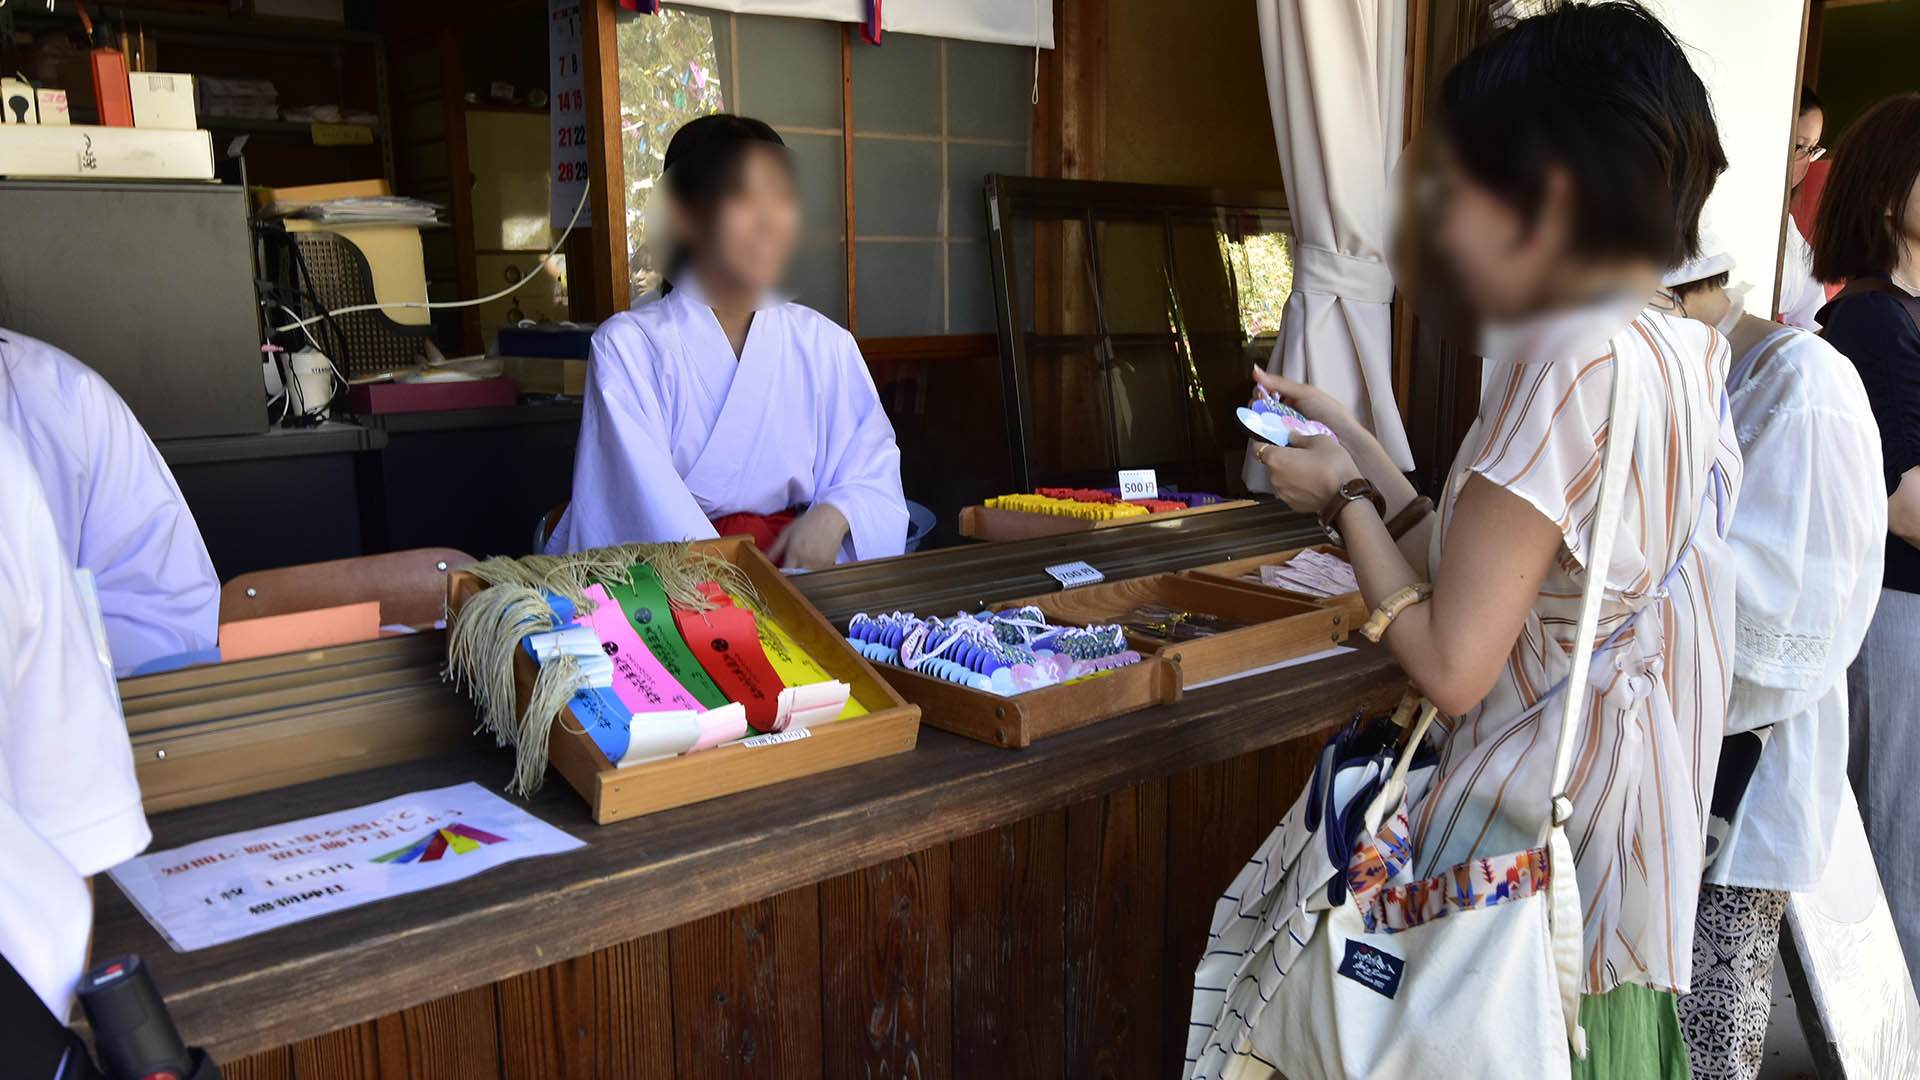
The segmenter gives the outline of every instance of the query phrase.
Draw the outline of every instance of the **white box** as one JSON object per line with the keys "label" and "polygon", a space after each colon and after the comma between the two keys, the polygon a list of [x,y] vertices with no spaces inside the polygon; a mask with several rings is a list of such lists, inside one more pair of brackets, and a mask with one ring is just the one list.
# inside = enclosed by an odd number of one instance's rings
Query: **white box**
{"label": "white box", "polygon": [[41,125],[71,125],[68,95],[66,89],[48,88],[39,88],[36,92]]}
{"label": "white box", "polygon": [[39,124],[37,99],[34,89],[23,80],[14,78],[0,78],[0,124]]}
{"label": "white box", "polygon": [[133,72],[128,75],[135,126],[141,128],[190,131],[198,127],[196,117],[193,78],[190,74],[178,73]]}
{"label": "white box", "polygon": [[214,162],[211,137],[205,130],[183,131],[85,125],[57,126],[41,125],[0,125],[0,175],[15,177],[124,179],[214,179]]}

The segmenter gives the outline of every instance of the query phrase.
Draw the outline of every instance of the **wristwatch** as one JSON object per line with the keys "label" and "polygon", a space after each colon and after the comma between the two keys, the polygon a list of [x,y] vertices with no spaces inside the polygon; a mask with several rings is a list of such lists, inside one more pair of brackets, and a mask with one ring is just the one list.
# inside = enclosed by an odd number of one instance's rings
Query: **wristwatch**
{"label": "wristwatch", "polygon": [[1384,520],[1385,497],[1365,478],[1355,478],[1344,483],[1319,513],[1319,520],[1323,528],[1331,535],[1337,537],[1338,533],[1334,523],[1346,505],[1351,502],[1363,499],[1369,500]]}

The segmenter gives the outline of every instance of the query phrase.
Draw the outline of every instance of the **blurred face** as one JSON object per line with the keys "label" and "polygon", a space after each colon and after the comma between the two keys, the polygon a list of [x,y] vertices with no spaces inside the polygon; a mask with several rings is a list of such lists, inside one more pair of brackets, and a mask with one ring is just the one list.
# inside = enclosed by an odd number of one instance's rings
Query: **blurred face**
{"label": "blurred face", "polygon": [[1812,163],[1824,154],[1824,149],[1819,146],[1824,126],[1824,112],[1819,109],[1813,109],[1799,115],[1796,121],[1794,139],[1794,147],[1791,165],[1791,186],[1796,189],[1804,180]]}
{"label": "blurred face", "polygon": [[775,148],[748,150],[735,190],[720,200],[702,234],[694,238],[693,247],[704,270],[724,278],[731,286],[754,292],[763,292],[779,286],[799,239],[800,215],[791,169]]}
{"label": "blurred face", "polygon": [[1563,275],[1567,244],[1570,180],[1558,165],[1550,173],[1539,218],[1529,222],[1516,208],[1473,179],[1445,146],[1436,146],[1427,190],[1419,201],[1435,253],[1454,280],[1455,288],[1483,319],[1509,320],[1535,313],[1548,305],[1555,284]]}

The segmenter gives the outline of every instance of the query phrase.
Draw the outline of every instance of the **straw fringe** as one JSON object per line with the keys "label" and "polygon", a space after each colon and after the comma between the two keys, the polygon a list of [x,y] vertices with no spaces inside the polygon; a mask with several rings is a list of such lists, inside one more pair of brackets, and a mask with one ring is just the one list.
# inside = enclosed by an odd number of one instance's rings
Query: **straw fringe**
{"label": "straw fringe", "polygon": [[481,727],[495,735],[497,745],[515,747],[515,771],[507,791],[529,797],[544,784],[551,725],[588,681],[573,657],[558,657],[540,666],[524,713],[518,710],[514,671],[515,657],[527,637],[559,627],[547,594],[562,596],[583,610],[591,610],[583,591],[596,582],[630,584],[632,566],[646,564],[659,578],[669,599],[677,606],[702,612],[715,606],[697,587],[710,580],[758,611],[762,607],[751,581],[739,567],[718,556],[692,551],[686,543],[621,545],[562,555],[490,559],[465,568],[488,584],[448,620],[448,679],[476,701]]}

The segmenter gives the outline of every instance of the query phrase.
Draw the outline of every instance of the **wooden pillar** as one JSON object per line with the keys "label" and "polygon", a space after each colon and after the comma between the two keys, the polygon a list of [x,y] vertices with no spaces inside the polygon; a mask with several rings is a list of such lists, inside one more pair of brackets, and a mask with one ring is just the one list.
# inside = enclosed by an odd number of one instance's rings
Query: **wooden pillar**
{"label": "wooden pillar", "polygon": [[629,306],[631,291],[628,260],[624,166],[620,125],[619,79],[615,0],[581,0],[582,57],[585,67],[586,117],[589,134],[590,222],[582,223],[591,238],[589,266],[576,269],[570,260],[569,285],[585,294],[590,318],[604,319]]}

